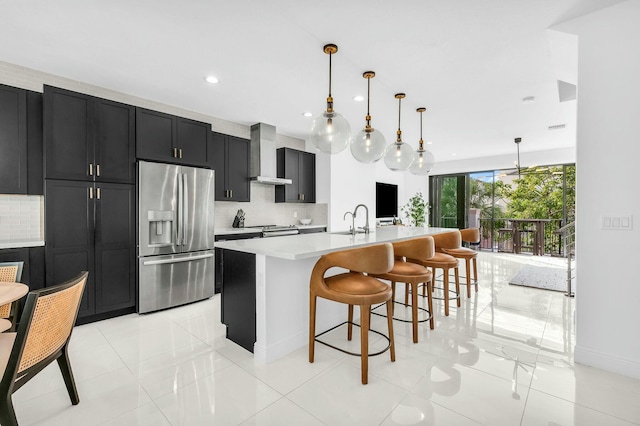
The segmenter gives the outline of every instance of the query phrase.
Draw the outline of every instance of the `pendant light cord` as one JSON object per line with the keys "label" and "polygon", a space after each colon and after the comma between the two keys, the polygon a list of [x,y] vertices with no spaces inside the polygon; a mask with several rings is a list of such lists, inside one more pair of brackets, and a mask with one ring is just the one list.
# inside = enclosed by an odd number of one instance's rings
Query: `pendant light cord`
{"label": "pendant light cord", "polygon": [[327,112],[332,114],[333,110],[333,99],[331,94],[332,78],[332,53],[328,51],[329,57],[329,94],[327,100]]}
{"label": "pendant light cord", "polygon": [[422,138],[423,130],[423,113],[424,112],[420,111],[420,134],[419,147],[419,151],[423,151],[424,149],[423,144],[423,136]]}
{"label": "pendant light cord", "polygon": [[398,144],[402,143],[401,136],[401,125],[400,127],[401,121],[401,97],[398,97],[399,106],[398,119],[397,142],[396,140],[397,145]]}

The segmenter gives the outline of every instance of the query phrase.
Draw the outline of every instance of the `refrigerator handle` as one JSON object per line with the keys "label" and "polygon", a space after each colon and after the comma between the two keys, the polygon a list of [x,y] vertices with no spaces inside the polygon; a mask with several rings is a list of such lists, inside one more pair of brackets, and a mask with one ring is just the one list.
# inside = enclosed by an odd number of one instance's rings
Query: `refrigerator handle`
{"label": "refrigerator handle", "polygon": [[183,234],[183,228],[182,224],[183,220],[183,198],[182,175],[178,173],[177,178],[178,178],[177,187],[178,194],[177,195],[177,212],[176,235],[176,245],[179,246],[182,244]]}
{"label": "refrigerator handle", "polygon": [[185,245],[187,244],[188,226],[188,219],[189,215],[188,208],[189,205],[188,200],[189,193],[188,188],[188,178],[187,174],[182,174],[183,183],[182,188],[183,202],[182,200],[183,210],[183,214],[181,223],[183,228],[182,232],[183,234],[183,239],[182,244]]}

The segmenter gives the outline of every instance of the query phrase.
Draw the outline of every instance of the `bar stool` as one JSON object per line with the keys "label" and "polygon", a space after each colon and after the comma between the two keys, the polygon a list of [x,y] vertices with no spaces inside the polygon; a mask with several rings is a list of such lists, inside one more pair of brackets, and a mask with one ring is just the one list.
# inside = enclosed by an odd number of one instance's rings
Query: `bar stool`
{"label": "bar stool", "polygon": [[473,263],[473,278],[475,285],[475,291],[478,292],[477,251],[467,248],[462,246],[462,242],[476,243],[480,241],[479,228],[468,228],[462,230],[445,234],[449,238],[443,238],[440,247],[443,252],[452,256],[458,259],[465,259],[466,273],[467,294],[470,298],[471,290],[471,263]]}
{"label": "bar stool", "polygon": [[[436,234],[432,235],[435,247],[435,251],[432,257],[428,258],[412,258],[408,261],[420,264],[431,269],[433,278],[433,284],[431,290],[433,291],[435,286],[436,269],[443,269],[443,295],[445,316],[449,315],[450,294],[449,285],[449,273],[450,269],[454,269],[455,283],[455,298],[457,301],[457,306],[461,307],[458,261],[455,257],[444,253],[439,249],[442,238],[450,233],[445,233],[441,234]],[[423,296],[427,297],[427,288],[423,286]]]}
{"label": "bar stool", "polygon": [[[314,363],[314,345],[316,340],[328,346],[332,346],[317,339],[317,337],[344,324],[339,325],[316,336],[315,332],[316,310],[316,298],[320,297],[337,302],[348,304],[348,340],[351,340],[353,320],[353,305],[360,306],[361,354],[355,354],[343,351],[352,355],[361,355],[361,366],[362,384],[368,384],[368,337],[371,308],[372,304],[386,303],[388,320],[388,337],[372,330],[388,339],[390,345],[382,351],[372,355],[377,355],[389,349],[391,361],[395,361],[395,351],[393,329],[392,291],[390,287],[377,279],[364,274],[382,274],[390,271],[394,264],[393,246],[389,243],[367,247],[330,253],[320,257],[313,269],[310,280],[309,356],[309,362]],[[334,267],[344,268],[350,271],[333,276],[325,277],[326,271]]]}
{"label": "bar stool", "polygon": [[[17,321],[20,315],[20,301],[14,302],[0,306],[0,331],[11,330],[15,330]],[[22,260],[17,262],[6,262],[0,263],[0,281],[9,282],[19,282],[21,279],[23,268],[23,264]]]}
{"label": "bar stool", "polygon": [[[393,243],[393,247],[395,259],[393,267],[390,271],[383,274],[375,274],[377,278],[390,281],[392,290],[392,299],[395,303],[395,286],[396,282],[405,282],[405,306],[408,306],[408,300],[409,286],[411,286],[412,302],[411,300],[413,342],[418,344],[418,322],[430,321],[430,328],[434,330],[434,324],[431,289],[432,277],[432,272],[422,265],[409,261],[409,258],[428,258],[433,256],[434,250],[434,246],[433,239],[429,236]],[[428,303],[428,310],[418,307],[418,288],[419,284],[423,284],[427,287]],[[418,320],[418,309],[428,312],[429,316],[423,320]]]}

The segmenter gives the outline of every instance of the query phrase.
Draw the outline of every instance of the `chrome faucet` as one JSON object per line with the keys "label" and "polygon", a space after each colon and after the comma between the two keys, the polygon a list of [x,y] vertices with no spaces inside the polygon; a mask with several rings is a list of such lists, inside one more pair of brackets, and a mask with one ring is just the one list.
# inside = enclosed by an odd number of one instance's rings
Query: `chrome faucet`
{"label": "chrome faucet", "polygon": [[355,214],[351,212],[347,211],[343,216],[343,220],[346,220],[347,215],[351,215],[352,221],[349,231],[352,235],[355,235],[355,226],[354,222],[355,218]]}
{"label": "chrome faucet", "polygon": [[369,234],[370,230],[369,223],[369,213],[368,208],[366,205],[362,204],[358,204],[355,208],[353,214],[354,219],[360,206],[365,208],[366,222],[364,227],[357,228],[359,229],[363,229],[365,233],[365,234]]}

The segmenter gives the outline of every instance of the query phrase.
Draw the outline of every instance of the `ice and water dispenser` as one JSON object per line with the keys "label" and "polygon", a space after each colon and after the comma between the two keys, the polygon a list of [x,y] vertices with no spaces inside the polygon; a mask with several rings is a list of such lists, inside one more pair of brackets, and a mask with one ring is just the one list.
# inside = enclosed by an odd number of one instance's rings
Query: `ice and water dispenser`
{"label": "ice and water dispenser", "polygon": [[159,210],[157,211],[148,211],[149,240],[147,244],[151,247],[169,246],[174,244],[175,214],[172,210],[167,211]]}

